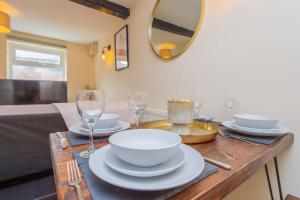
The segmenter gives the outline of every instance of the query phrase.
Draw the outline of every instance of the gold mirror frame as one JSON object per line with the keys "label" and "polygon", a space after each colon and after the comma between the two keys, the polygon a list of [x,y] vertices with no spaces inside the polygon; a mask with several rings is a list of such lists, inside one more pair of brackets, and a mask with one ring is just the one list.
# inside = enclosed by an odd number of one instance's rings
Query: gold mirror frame
{"label": "gold mirror frame", "polygon": [[184,47],[180,53],[176,55],[169,58],[165,58],[160,56],[156,51],[152,41],[152,26],[154,17],[154,13],[157,7],[161,0],[157,0],[151,14],[151,18],[148,30],[148,35],[149,39],[148,40],[150,44],[151,48],[153,51],[155,55],[164,60],[169,60],[174,59],[178,57],[184,53],[190,46],[198,34],[199,31],[202,24],[204,20],[205,14],[205,0],[200,0],[202,1],[201,14],[200,18],[198,19],[198,23],[194,33],[192,37],[185,47]]}

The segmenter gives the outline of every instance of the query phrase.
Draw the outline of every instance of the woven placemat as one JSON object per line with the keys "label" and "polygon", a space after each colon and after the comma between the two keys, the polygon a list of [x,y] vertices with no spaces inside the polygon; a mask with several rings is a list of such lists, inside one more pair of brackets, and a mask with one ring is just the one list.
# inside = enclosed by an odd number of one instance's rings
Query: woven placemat
{"label": "woven placemat", "polygon": [[[66,136],[69,142],[69,143],[73,148],[73,146],[77,146],[85,144],[88,144],[89,142],[89,137],[85,136],[81,136],[77,134],[70,132],[66,132]],[[108,137],[94,137],[94,142],[108,141]]]}

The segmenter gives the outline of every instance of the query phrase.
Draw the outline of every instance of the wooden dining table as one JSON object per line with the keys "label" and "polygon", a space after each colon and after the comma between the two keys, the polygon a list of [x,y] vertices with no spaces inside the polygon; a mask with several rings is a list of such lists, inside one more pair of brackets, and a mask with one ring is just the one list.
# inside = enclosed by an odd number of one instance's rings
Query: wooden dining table
{"label": "wooden dining table", "polygon": [[[219,168],[217,172],[190,186],[182,191],[171,197],[172,200],[187,199],[196,199],[207,200],[222,199],[239,186],[255,173],[263,167],[266,169],[266,179],[268,179],[270,194],[272,198],[272,190],[267,165],[267,163],[274,159],[276,166],[276,171],[279,189],[281,194],[281,189],[279,172],[279,168],[276,157],[277,155],[292,144],[294,138],[293,134],[288,134],[270,145],[257,144],[249,143],[232,138],[217,135],[216,139],[211,142],[200,144],[189,145],[198,151],[202,154],[202,155],[231,165],[231,170]],[[66,162],[73,159],[72,153],[81,151],[87,149],[88,145],[75,146],[62,149],[60,141],[56,134],[52,133],[50,136],[50,144],[57,195],[59,200],[66,200],[77,199],[76,190],[68,184],[67,169]],[[92,199],[88,188],[83,178],[80,186],[85,200]],[[100,148],[108,144],[108,141],[95,143],[95,147]]]}

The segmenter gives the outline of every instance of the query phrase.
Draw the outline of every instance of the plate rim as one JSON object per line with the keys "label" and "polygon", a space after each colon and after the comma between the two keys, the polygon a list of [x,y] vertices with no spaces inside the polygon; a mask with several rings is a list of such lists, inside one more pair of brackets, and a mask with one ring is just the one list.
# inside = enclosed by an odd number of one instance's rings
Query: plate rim
{"label": "plate rim", "polygon": [[[198,151],[191,147],[187,145],[183,144],[180,145],[184,146],[182,148],[190,149],[187,151],[193,151],[198,154],[199,154],[198,159],[199,157],[199,162],[201,162],[201,168],[197,168],[197,173],[191,173],[192,175],[187,179],[186,180],[179,183],[178,182],[174,183],[168,185],[163,187],[162,186],[156,187],[158,186],[152,187],[145,187],[141,186],[137,187],[138,186],[123,185],[119,183],[115,183],[110,180],[104,180],[102,176],[102,178],[97,174],[94,172],[91,166],[91,163],[96,152],[93,153],[89,160],[89,167],[93,174],[98,178],[104,181],[105,182],[121,188],[129,189],[139,191],[156,191],[165,190],[178,187],[186,184],[192,181],[200,175],[203,171],[205,167],[205,162],[203,157]],[[97,150],[98,151],[103,151],[103,149],[107,148],[107,145]],[[142,177],[132,177],[134,178],[138,178],[140,179]],[[148,177],[148,179],[151,178],[157,178],[155,177]],[[193,162],[190,162],[190,165],[193,165]],[[123,176],[127,176],[128,175],[120,174]],[[168,174],[164,174],[167,176],[168,176]],[[185,162],[185,164],[187,163],[189,162]],[[106,167],[110,168],[107,166],[106,166]]]}
{"label": "plate rim", "polygon": [[[104,132],[98,133],[94,133],[94,137],[98,137],[112,135],[110,134],[126,130],[130,127],[130,124],[128,122],[124,121],[119,121],[120,124],[121,122],[120,129],[111,131]],[[89,136],[89,133],[85,133],[81,131],[75,130],[74,131],[73,127],[77,126],[82,122],[78,123],[77,123],[70,127],[69,131],[75,134],[82,136]]]}
{"label": "plate rim", "polygon": [[[108,151],[112,151],[111,147],[105,150],[107,151],[104,154],[104,161],[106,165],[107,165],[114,170],[120,173],[131,176],[138,177],[153,177],[162,175],[173,172],[174,171],[181,167],[184,163],[186,159],[186,156],[183,150],[180,147],[180,151],[183,155],[183,158],[181,159],[179,163],[178,162],[175,166],[164,168],[166,169],[156,170],[154,173],[153,171],[149,172],[135,172],[131,170],[126,169],[115,166],[108,161],[107,157]],[[126,162],[121,160],[121,162]],[[179,153],[178,151],[177,155]],[[175,156],[177,156],[176,154]],[[166,162],[168,162],[167,160]]]}
{"label": "plate rim", "polygon": [[249,131],[247,130],[251,131],[264,132],[270,133],[271,132],[273,133],[280,132],[280,131],[282,127],[279,123],[277,126],[277,128],[268,129],[264,129],[256,128],[247,127],[240,125],[234,120],[230,121],[233,123],[231,123],[235,128],[239,129],[243,129]]}
{"label": "plate rim", "polygon": [[[121,128],[122,128],[119,122],[121,121],[118,121],[116,126],[105,129],[100,129],[94,128],[94,131],[98,131],[102,132],[109,131],[115,131],[120,129]],[[81,126],[80,125],[80,129],[84,131],[88,130],[90,129],[85,128]],[[81,125],[84,123],[80,123]]]}

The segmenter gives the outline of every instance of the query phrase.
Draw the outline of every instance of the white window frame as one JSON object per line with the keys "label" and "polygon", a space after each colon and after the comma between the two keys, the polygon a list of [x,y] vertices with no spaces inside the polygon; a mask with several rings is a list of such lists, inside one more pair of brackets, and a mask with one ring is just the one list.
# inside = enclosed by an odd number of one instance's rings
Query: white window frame
{"label": "white window frame", "polygon": [[[66,48],[57,47],[53,47],[39,44],[37,44],[30,42],[26,42],[8,39],[7,42],[7,72],[6,74],[8,79],[12,79],[12,69],[13,65],[30,66],[35,67],[52,68],[50,69],[57,68],[63,68],[64,70],[64,80],[62,81],[67,81],[67,53]],[[16,60],[16,50],[34,51],[35,52],[51,54],[60,56],[61,60],[59,65],[27,61],[20,61]]]}

